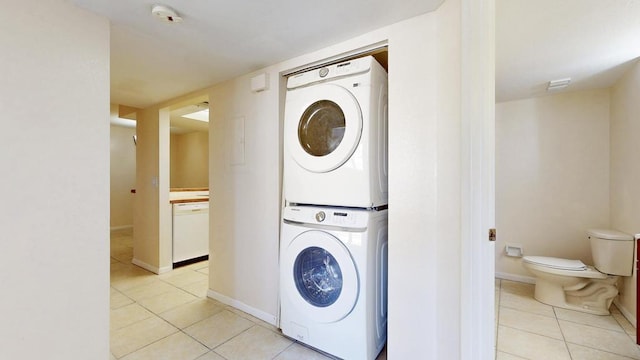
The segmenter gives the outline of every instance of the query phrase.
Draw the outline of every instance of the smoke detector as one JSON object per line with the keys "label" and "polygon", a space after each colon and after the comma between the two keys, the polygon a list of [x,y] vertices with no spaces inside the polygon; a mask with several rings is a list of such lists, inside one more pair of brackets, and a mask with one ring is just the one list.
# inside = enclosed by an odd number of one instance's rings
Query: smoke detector
{"label": "smoke detector", "polygon": [[177,23],[182,22],[183,18],[178,15],[176,11],[169,7],[164,5],[154,5],[151,10],[152,14],[162,21],[170,23]]}

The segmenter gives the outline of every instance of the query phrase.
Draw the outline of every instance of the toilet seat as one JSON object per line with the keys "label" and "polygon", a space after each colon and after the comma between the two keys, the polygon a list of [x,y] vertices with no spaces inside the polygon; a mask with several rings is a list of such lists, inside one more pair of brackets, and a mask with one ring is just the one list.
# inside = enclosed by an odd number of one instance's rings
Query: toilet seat
{"label": "toilet seat", "polygon": [[607,275],[598,271],[594,267],[586,265],[579,260],[574,260],[551,257],[537,256],[523,256],[523,261],[533,267],[537,268],[538,270],[557,275],[575,277],[598,279],[602,279],[607,278]]}
{"label": "toilet seat", "polygon": [[537,264],[542,266],[546,266],[551,268],[565,270],[574,270],[578,271],[587,269],[587,266],[579,260],[572,260],[560,258],[553,257],[535,256],[523,256],[523,261],[530,263]]}

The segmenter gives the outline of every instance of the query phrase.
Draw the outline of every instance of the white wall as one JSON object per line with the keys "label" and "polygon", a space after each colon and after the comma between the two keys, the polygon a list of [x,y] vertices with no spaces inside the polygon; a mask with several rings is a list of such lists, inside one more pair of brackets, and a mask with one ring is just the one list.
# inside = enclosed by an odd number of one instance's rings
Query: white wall
{"label": "white wall", "polygon": [[0,281],[2,285],[0,333],[0,359],[107,359],[109,355],[109,38],[109,24],[106,19],[83,11],[63,0],[24,0],[3,2],[4,11],[0,12],[0,67],[2,71],[0,86],[0,109],[2,121],[0,167],[4,170],[0,190],[0,226],[2,233],[3,259],[0,263]]}
{"label": "white wall", "polygon": [[602,89],[553,95],[537,98],[498,103],[496,107],[496,218],[498,233],[496,248],[496,273],[500,276],[532,277],[521,265],[521,259],[508,257],[504,253],[505,243],[523,244],[525,255],[551,256],[580,259],[584,262],[592,264],[590,247],[584,232],[590,228],[608,228],[609,222],[609,89]]}
{"label": "white wall", "polygon": [[[136,161],[136,147],[133,140],[133,136],[136,132],[136,128],[112,125],[110,127],[110,227],[114,229],[133,226],[133,205],[134,195],[130,191],[135,188]],[[115,115],[117,117],[117,108]]]}
{"label": "white wall", "polygon": [[392,359],[461,359],[460,347],[461,275],[460,138],[461,76],[460,1],[446,1],[437,11],[396,25],[390,37],[389,72],[389,299],[388,356]]}
{"label": "white wall", "polygon": [[[640,151],[637,140],[640,133],[640,74],[640,62],[625,74],[611,90],[611,188],[611,227],[630,234],[640,234],[640,180],[640,169],[639,165]],[[617,303],[629,318],[636,320],[636,283],[637,273],[635,270],[633,276],[624,279],[620,292],[620,296]]]}

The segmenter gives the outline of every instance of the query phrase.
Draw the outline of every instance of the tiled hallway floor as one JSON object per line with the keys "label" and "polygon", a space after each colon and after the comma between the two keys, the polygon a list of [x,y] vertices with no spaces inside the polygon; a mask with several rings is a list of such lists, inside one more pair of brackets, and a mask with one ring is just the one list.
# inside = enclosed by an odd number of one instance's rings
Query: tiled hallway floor
{"label": "tiled hallway floor", "polygon": [[556,359],[589,360],[604,359],[609,360],[640,359],[640,349],[635,343],[636,329],[626,320],[615,306],[611,307],[612,315],[606,316],[593,315],[549,306],[536,301],[533,297],[534,285],[504,280],[496,280],[497,352],[497,360],[532,359]]}
{"label": "tiled hallway floor", "polygon": [[[139,360],[143,359],[154,360],[234,360],[238,359],[257,360],[307,360],[331,359],[283,336],[275,327],[236,309],[206,297],[208,286],[208,262],[202,262],[177,269],[163,275],[156,275],[132,264],[132,230],[111,231],[111,314],[110,337],[111,359]],[[384,349],[377,360],[387,359]]]}
{"label": "tiled hallway floor", "polygon": [[[156,275],[131,264],[132,256],[132,230],[111,232],[111,359],[188,360],[234,360],[239,359],[258,360],[269,359],[286,360],[331,359],[282,336],[278,329],[245,313],[206,297],[208,285],[208,262],[203,262],[177,269],[163,275]],[[533,299],[533,285],[504,280],[496,280],[496,302],[497,360],[532,359],[610,360],[623,359],[640,359],[640,348],[635,345],[635,329],[613,305],[611,316],[597,316],[548,306]],[[384,349],[377,360],[387,359]]]}

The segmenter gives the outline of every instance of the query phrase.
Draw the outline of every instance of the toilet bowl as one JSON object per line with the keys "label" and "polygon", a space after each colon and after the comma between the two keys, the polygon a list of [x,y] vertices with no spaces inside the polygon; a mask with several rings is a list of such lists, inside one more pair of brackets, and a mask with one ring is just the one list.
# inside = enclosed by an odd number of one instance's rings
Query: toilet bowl
{"label": "toilet bowl", "polygon": [[[538,256],[524,256],[523,264],[536,278],[534,298],[543,303],[554,306],[600,315],[608,315],[610,306],[618,291],[615,285],[618,277],[605,274],[600,272],[593,267],[585,265],[580,261]],[[568,264],[564,268],[557,266],[558,262]]]}
{"label": "toilet bowl", "polygon": [[632,271],[634,242],[632,236],[613,230],[588,230],[587,234],[590,241],[595,266],[586,265],[579,260],[572,260],[553,257],[535,256],[526,256],[522,258],[524,267],[535,276],[536,280],[534,296],[536,300],[549,305],[599,315],[608,315],[610,305],[618,294],[617,283],[619,276],[630,276]]}

